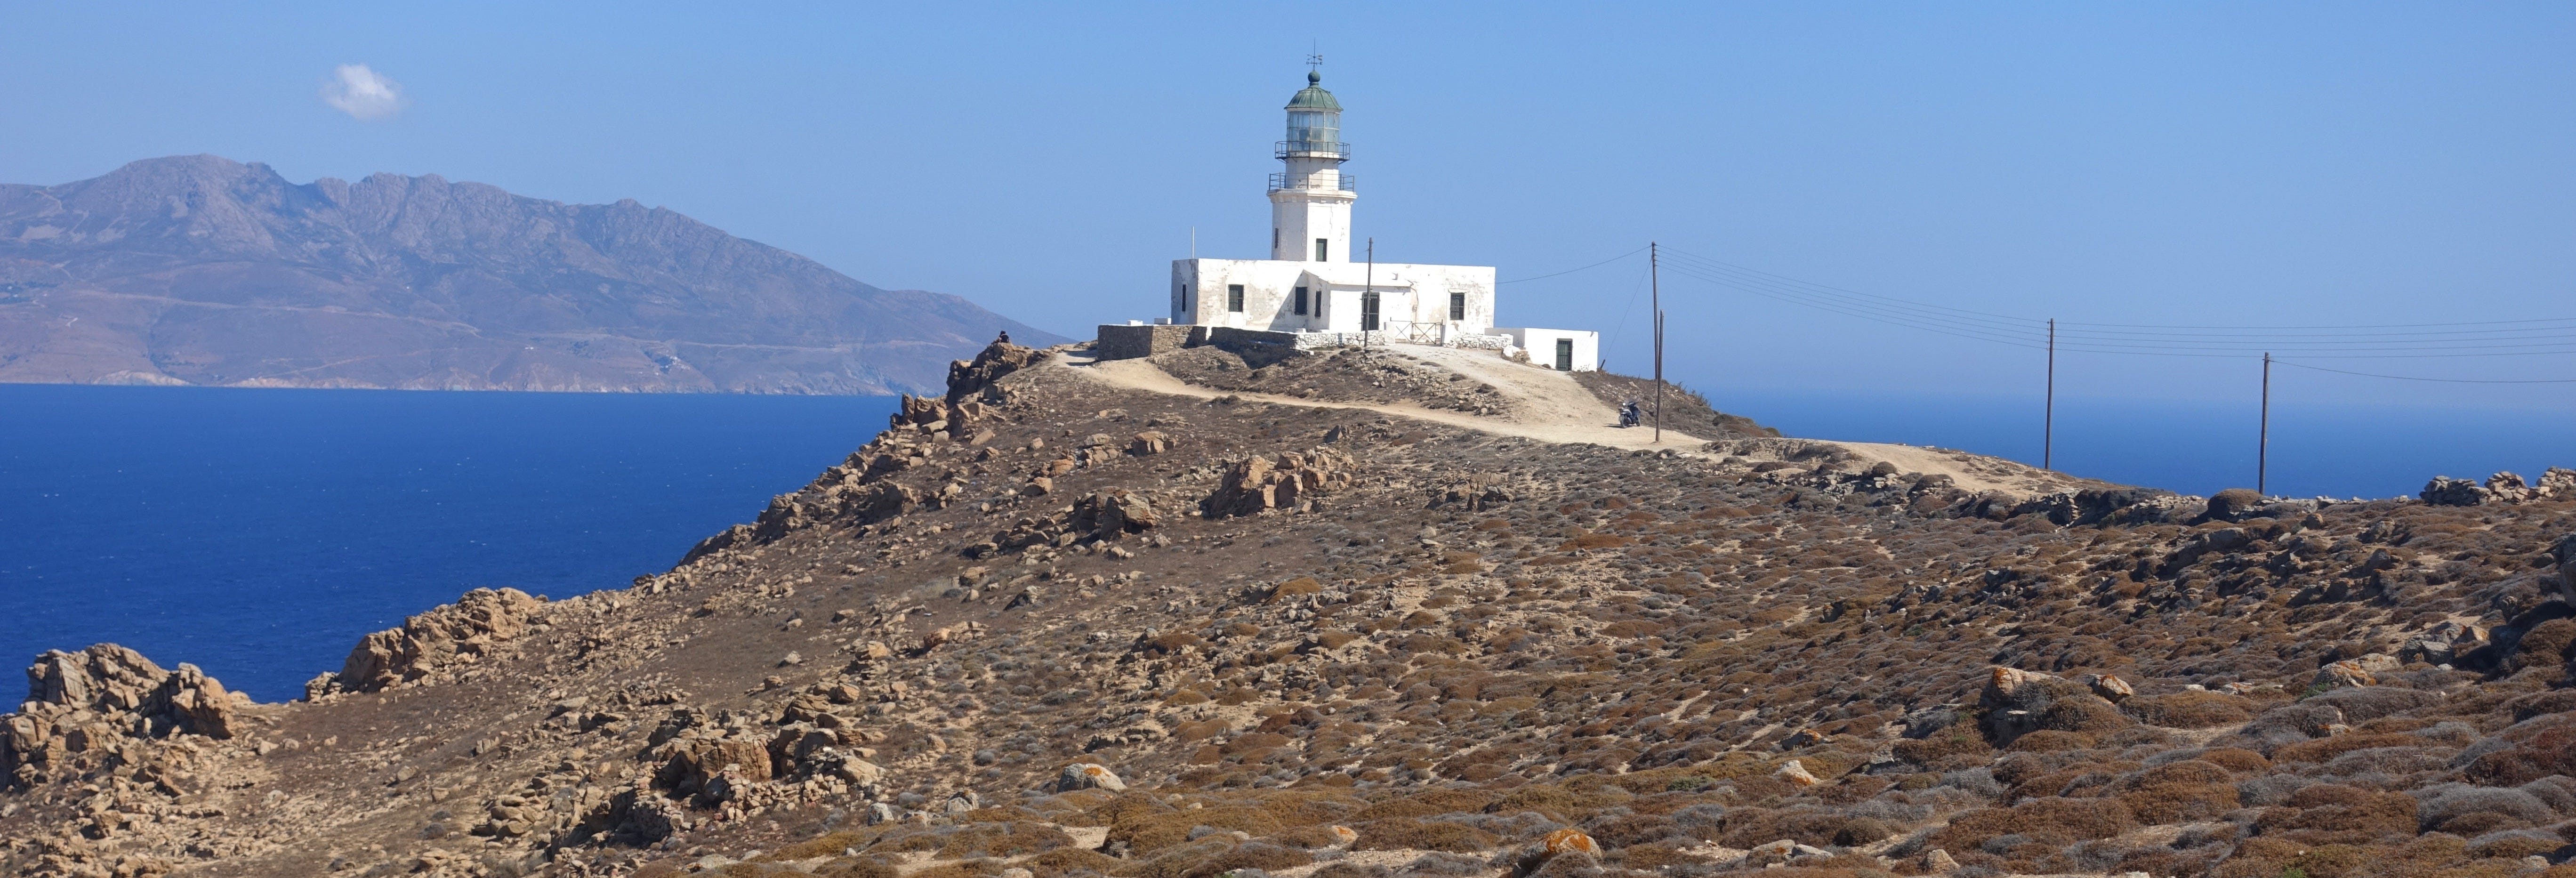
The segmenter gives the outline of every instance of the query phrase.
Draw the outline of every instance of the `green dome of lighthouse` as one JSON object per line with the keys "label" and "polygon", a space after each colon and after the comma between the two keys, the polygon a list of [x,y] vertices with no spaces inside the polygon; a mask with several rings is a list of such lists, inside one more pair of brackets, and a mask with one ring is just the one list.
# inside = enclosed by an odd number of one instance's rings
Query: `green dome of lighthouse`
{"label": "green dome of lighthouse", "polygon": [[1320,87],[1320,73],[1315,71],[1309,71],[1309,85],[1295,94],[1290,102],[1285,108],[1291,110],[1306,109],[1340,111],[1342,107],[1330,92]]}

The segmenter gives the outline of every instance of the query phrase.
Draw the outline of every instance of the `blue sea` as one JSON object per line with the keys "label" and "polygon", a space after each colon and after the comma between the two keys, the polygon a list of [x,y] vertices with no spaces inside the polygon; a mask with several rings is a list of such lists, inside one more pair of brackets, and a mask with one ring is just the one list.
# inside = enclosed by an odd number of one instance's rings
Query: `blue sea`
{"label": "blue sea", "polygon": [[[475,587],[510,586],[562,598],[666,569],[697,540],[756,515],[770,497],[802,486],[880,430],[894,403],[886,398],[281,390],[0,385],[0,681],[0,705],[15,705],[26,689],[16,670],[40,651],[107,641],[131,645],[167,667],[186,660],[265,701],[293,698],[314,674],[337,669],[356,640]],[[2411,494],[2436,472],[2464,477],[2576,464],[2576,415],[2518,410],[2275,409],[2269,489],[2278,494],[2381,497]],[[2254,482],[2255,413],[2238,407],[2074,399],[2060,401],[2054,464],[2077,474],[2201,494]],[[1936,445],[2039,462],[2041,416],[2035,400],[1772,392],[1718,392],[1717,405],[1799,436]]]}
{"label": "blue sea", "polygon": [[609,587],[667,569],[698,540],[756,515],[773,495],[798,489],[881,430],[894,401],[870,397],[435,392],[0,385],[0,705],[15,706],[27,691],[21,668],[40,651],[116,641],[168,666],[187,661],[266,702],[296,697],[312,675],[337,670],[358,638],[476,587],[509,586],[558,598]]}
{"label": "blue sea", "polygon": [[[2270,494],[2293,497],[2378,498],[2415,495],[2435,474],[2481,479],[2499,471],[2514,471],[2533,481],[2548,466],[2576,467],[2576,410],[2479,408],[2275,405],[2271,411],[2268,462],[2263,487]],[[2203,495],[2234,487],[2255,487],[2263,431],[2258,408],[2252,405],[2060,397],[2057,403],[2051,466],[2074,475]],[[1747,416],[1792,436],[1929,445],[1994,455],[2036,465],[2043,461],[2044,407],[2038,398],[1734,391],[1709,394],[1718,409]]]}

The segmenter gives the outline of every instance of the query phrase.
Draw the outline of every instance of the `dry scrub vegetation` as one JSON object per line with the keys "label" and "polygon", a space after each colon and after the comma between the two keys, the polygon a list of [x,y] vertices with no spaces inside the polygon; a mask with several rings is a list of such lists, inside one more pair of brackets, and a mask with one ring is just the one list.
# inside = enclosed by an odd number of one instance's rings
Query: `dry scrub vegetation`
{"label": "dry scrub vegetation", "polygon": [[[381,689],[274,708],[229,742],[181,736],[235,786],[178,778],[165,819],[105,826],[81,794],[179,738],[65,756],[1,799],[11,866],[155,861],[204,874],[434,873],[655,874],[1197,878],[1237,876],[1834,876],[2146,873],[2231,878],[2569,878],[2576,875],[2576,622],[2566,595],[2576,501],[2453,507],[2398,500],[2323,506],[2126,490],[2040,498],[1973,494],[1883,467],[1767,466],[1536,442],[1347,412],[1111,392],[1064,367],[1034,367],[933,400],[813,484],[632,589],[546,604],[528,633]],[[1248,458],[1335,460],[1301,493],[1245,487]],[[512,834],[428,833],[508,794],[527,829]],[[437,716],[348,778],[352,743],[401,716]],[[262,835],[274,793],[323,805],[299,832]],[[219,861],[190,854],[188,837],[251,839]],[[1067,781],[1072,763],[1107,765],[1123,790]],[[256,747],[348,735],[337,747]]]}

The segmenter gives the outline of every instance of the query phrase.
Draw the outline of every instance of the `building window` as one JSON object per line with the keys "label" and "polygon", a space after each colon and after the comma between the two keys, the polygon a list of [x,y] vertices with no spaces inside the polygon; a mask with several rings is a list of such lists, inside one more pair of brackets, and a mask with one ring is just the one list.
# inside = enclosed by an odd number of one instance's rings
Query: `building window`
{"label": "building window", "polygon": [[1308,288],[1303,286],[1294,288],[1294,313],[1298,315],[1304,315],[1308,313]]}
{"label": "building window", "polygon": [[1280,229],[1274,227],[1273,234],[1273,248],[1275,252],[1279,246],[1281,235]]}
{"label": "building window", "polygon": [[1314,261],[1322,262],[1329,261],[1329,239],[1318,237],[1315,241],[1315,256]]}
{"label": "building window", "polygon": [[1244,285],[1233,284],[1228,286],[1228,310],[1232,312],[1244,312]]}
{"label": "building window", "polygon": [[1451,292],[1450,297],[1450,314],[1449,319],[1455,321],[1462,321],[1466,319],[1466,295],[1462,292]]}

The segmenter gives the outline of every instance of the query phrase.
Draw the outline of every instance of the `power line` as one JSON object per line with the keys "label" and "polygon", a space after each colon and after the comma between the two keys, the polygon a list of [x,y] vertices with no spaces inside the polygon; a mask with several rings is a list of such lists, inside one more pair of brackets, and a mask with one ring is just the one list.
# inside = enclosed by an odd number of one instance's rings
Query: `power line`
{"label": "power line", "polygon": [[2576,379],[2459,379],[2388,375],[2359,372],[2307,365],[2283,359],[2276,358],[2273,362],[2305,369],[2366,377],[2427,382],[2484,384],[2576,384]]}
{"label": "power line", "polygon": [[1548,278],[1584,271],[1634,256],[1638,253],[1646,251],[1649,247],[1641,247],[1616,256],[1584,266],[1548,274],[1502,281],[1498,281],[1496,285],[1515,283]]}
{"label": "power line", "polygon": [[1651,266],[1648,271],[1644,271],[1639,275],[1636,283],[1632,288],[1632,293],[1620,313],[1621,318],[1609,337],[1609,341],[1614,345],[1624,329],[1625,321],[1633,310],[1634,300],[1637,294],[1645,289],[1648,283],[1651,272]]}
{"label": "power line", "polygon": [[[2286,349],[2303,359],[2415,359],[2576,354],[2576,318],[2539,318],[2526,320],[2262,327],[2239,327],[2063,322],[2056,324],[2055,347],[2072,352],[2165,357],[2230,358]],[[1677,275],[1769,299],[1863,320],[1939,334],[2032,349],[2049,347],[2049,325],[2044,321],[1828,287],[1663,247],[1663,266]],[[2491,380],[2424,378],[2351,371],[2294,363],[2301,368],[2368,377],[2459,383],[2572,383],[2576,380]]]}
{"label": "power line", "polygon": [[[2170,353],[2186,351],[2246,354],[2281,348],[2320,354],[2394,355],[2433,351],[2471,351],[2478,355],[2514,353],[2576,353],[2575,318],[2421,324],[2428,327],[2473,326],[2481,329],[2419,329],[2401,332],[2352,332],[2327,330],[2397,328],[2403,324],[2373,324],[2326,327],[2231,328],[2060,322],[2059,338],[2073,350],[2103,353]],[[1825,310],[1972,336],[2006,336],[2014,344],[2036,345],[2045,339],[2042,321],[1862,293],[1814,284],[1668,249],[1668,263],[1698,279]],[[2075,331],[2071,326],[2106,327]]]}

